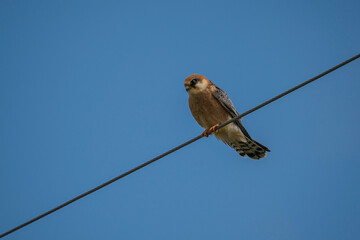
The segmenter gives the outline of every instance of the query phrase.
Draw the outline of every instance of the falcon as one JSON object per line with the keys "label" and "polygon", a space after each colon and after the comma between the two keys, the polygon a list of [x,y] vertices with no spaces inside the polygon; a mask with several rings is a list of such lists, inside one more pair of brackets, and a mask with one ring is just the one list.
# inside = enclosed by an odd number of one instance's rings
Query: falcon
{"label": "falcon", "polygon": [[242,157],[249,157],[257,160],[266,156],[267,152],[271,152],[268,148],[252,139],[242,124],[240,119],[235,121],[216,131],[215,128],[221,124],[235,117],[240,115],[236,110],[228,95],[221,89],[212,82],[202,75],[198,74],[192,74],[185,79],[184,85],[189,96],[189,105],[192,115],[201,127],[206,128],[202,135],[208,137],[207,131],[208,132],[214,133],[215,137],[236,150]]}

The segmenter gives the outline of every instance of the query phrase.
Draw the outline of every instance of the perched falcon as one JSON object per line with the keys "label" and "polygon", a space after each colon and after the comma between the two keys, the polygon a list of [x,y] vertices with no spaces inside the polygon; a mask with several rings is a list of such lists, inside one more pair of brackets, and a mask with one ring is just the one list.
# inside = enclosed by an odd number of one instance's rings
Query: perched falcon
{"label": "perched falcon", "polygon": [[218,125],[227,121],[232,118],[240,115],[236,110],[228,95],[221,89],[205,77],[199,74],[193,74],[185,79],[184,85],[189,96],[189,106],[193,116],[200,126],[207,128],[202,135],[208,137],[207,131],[214,132],[216,138],[221,140],[226,144],[232,147],[243,157],[248,156],[253,159],[257,160],[266,156],[266,153],[271,151],[266,147],[252,139],[243,126],[240,119],[237,120],[216,131],[215,129]]}

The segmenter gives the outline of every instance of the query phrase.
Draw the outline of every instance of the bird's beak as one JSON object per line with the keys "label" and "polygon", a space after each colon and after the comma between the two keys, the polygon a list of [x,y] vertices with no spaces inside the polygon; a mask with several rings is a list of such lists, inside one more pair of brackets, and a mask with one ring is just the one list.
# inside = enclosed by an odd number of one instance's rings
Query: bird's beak
{"label": "bird's beak", "polygon": [[187,92],[188,91],[192,88],[191,87],[190,84],[186,84],[184,85]]}

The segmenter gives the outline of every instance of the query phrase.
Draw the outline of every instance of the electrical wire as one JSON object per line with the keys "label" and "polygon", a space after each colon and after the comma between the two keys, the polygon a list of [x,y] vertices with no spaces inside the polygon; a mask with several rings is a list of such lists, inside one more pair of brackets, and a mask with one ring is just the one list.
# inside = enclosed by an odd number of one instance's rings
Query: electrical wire
{"label": "electrical wire", "polygon": [[[79,195],[72,199],[44,213],[16,227],[0,235],[0,238],[4,237],[44,217],[72,203],[100,189],[128,175],[156,161],[184,147],[204,137],[203,135],[200,135],[160,155],[120,175],[92,189],[84,193]],[[360,57],[360,54],[359,54],[341,63],[318,75],[290,89],[282,93],[259,105],[237,116],[222,124],[215,128],[215,131],[257,110],[292,92],[318,79],[355,60]],[[211,132],[209,131],[206,133],[211,134]]]}

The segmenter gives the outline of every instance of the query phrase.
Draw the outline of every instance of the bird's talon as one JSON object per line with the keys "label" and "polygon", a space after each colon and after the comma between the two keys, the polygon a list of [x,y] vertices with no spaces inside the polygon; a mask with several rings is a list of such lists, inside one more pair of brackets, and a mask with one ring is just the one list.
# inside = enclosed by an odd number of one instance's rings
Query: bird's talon
{"label": "bird's talon", "polygon": [[209,128],[209,131],[217,133],[215,132],[218,132],[218,130],[215,130],[216,128],[217,127],[221,124],[219,123]]}
{"label": "bird's talon", "polygon": [[207,132],[209,131],[209,128],[205,129],[205,130],[201,135],[201,136],[206,137],[210,136],[209,135]]}
{"label": "bird's talon", "polygon": [[[214,129],[220,125],[219,123],[215,125],[209,128],[205,129],[205,131],[200,135],[204,137],[204,136],[207,137],[213,133],[214,131],[216,134],[217,130]],[[207,133],[210,132],[210,134]]]}

